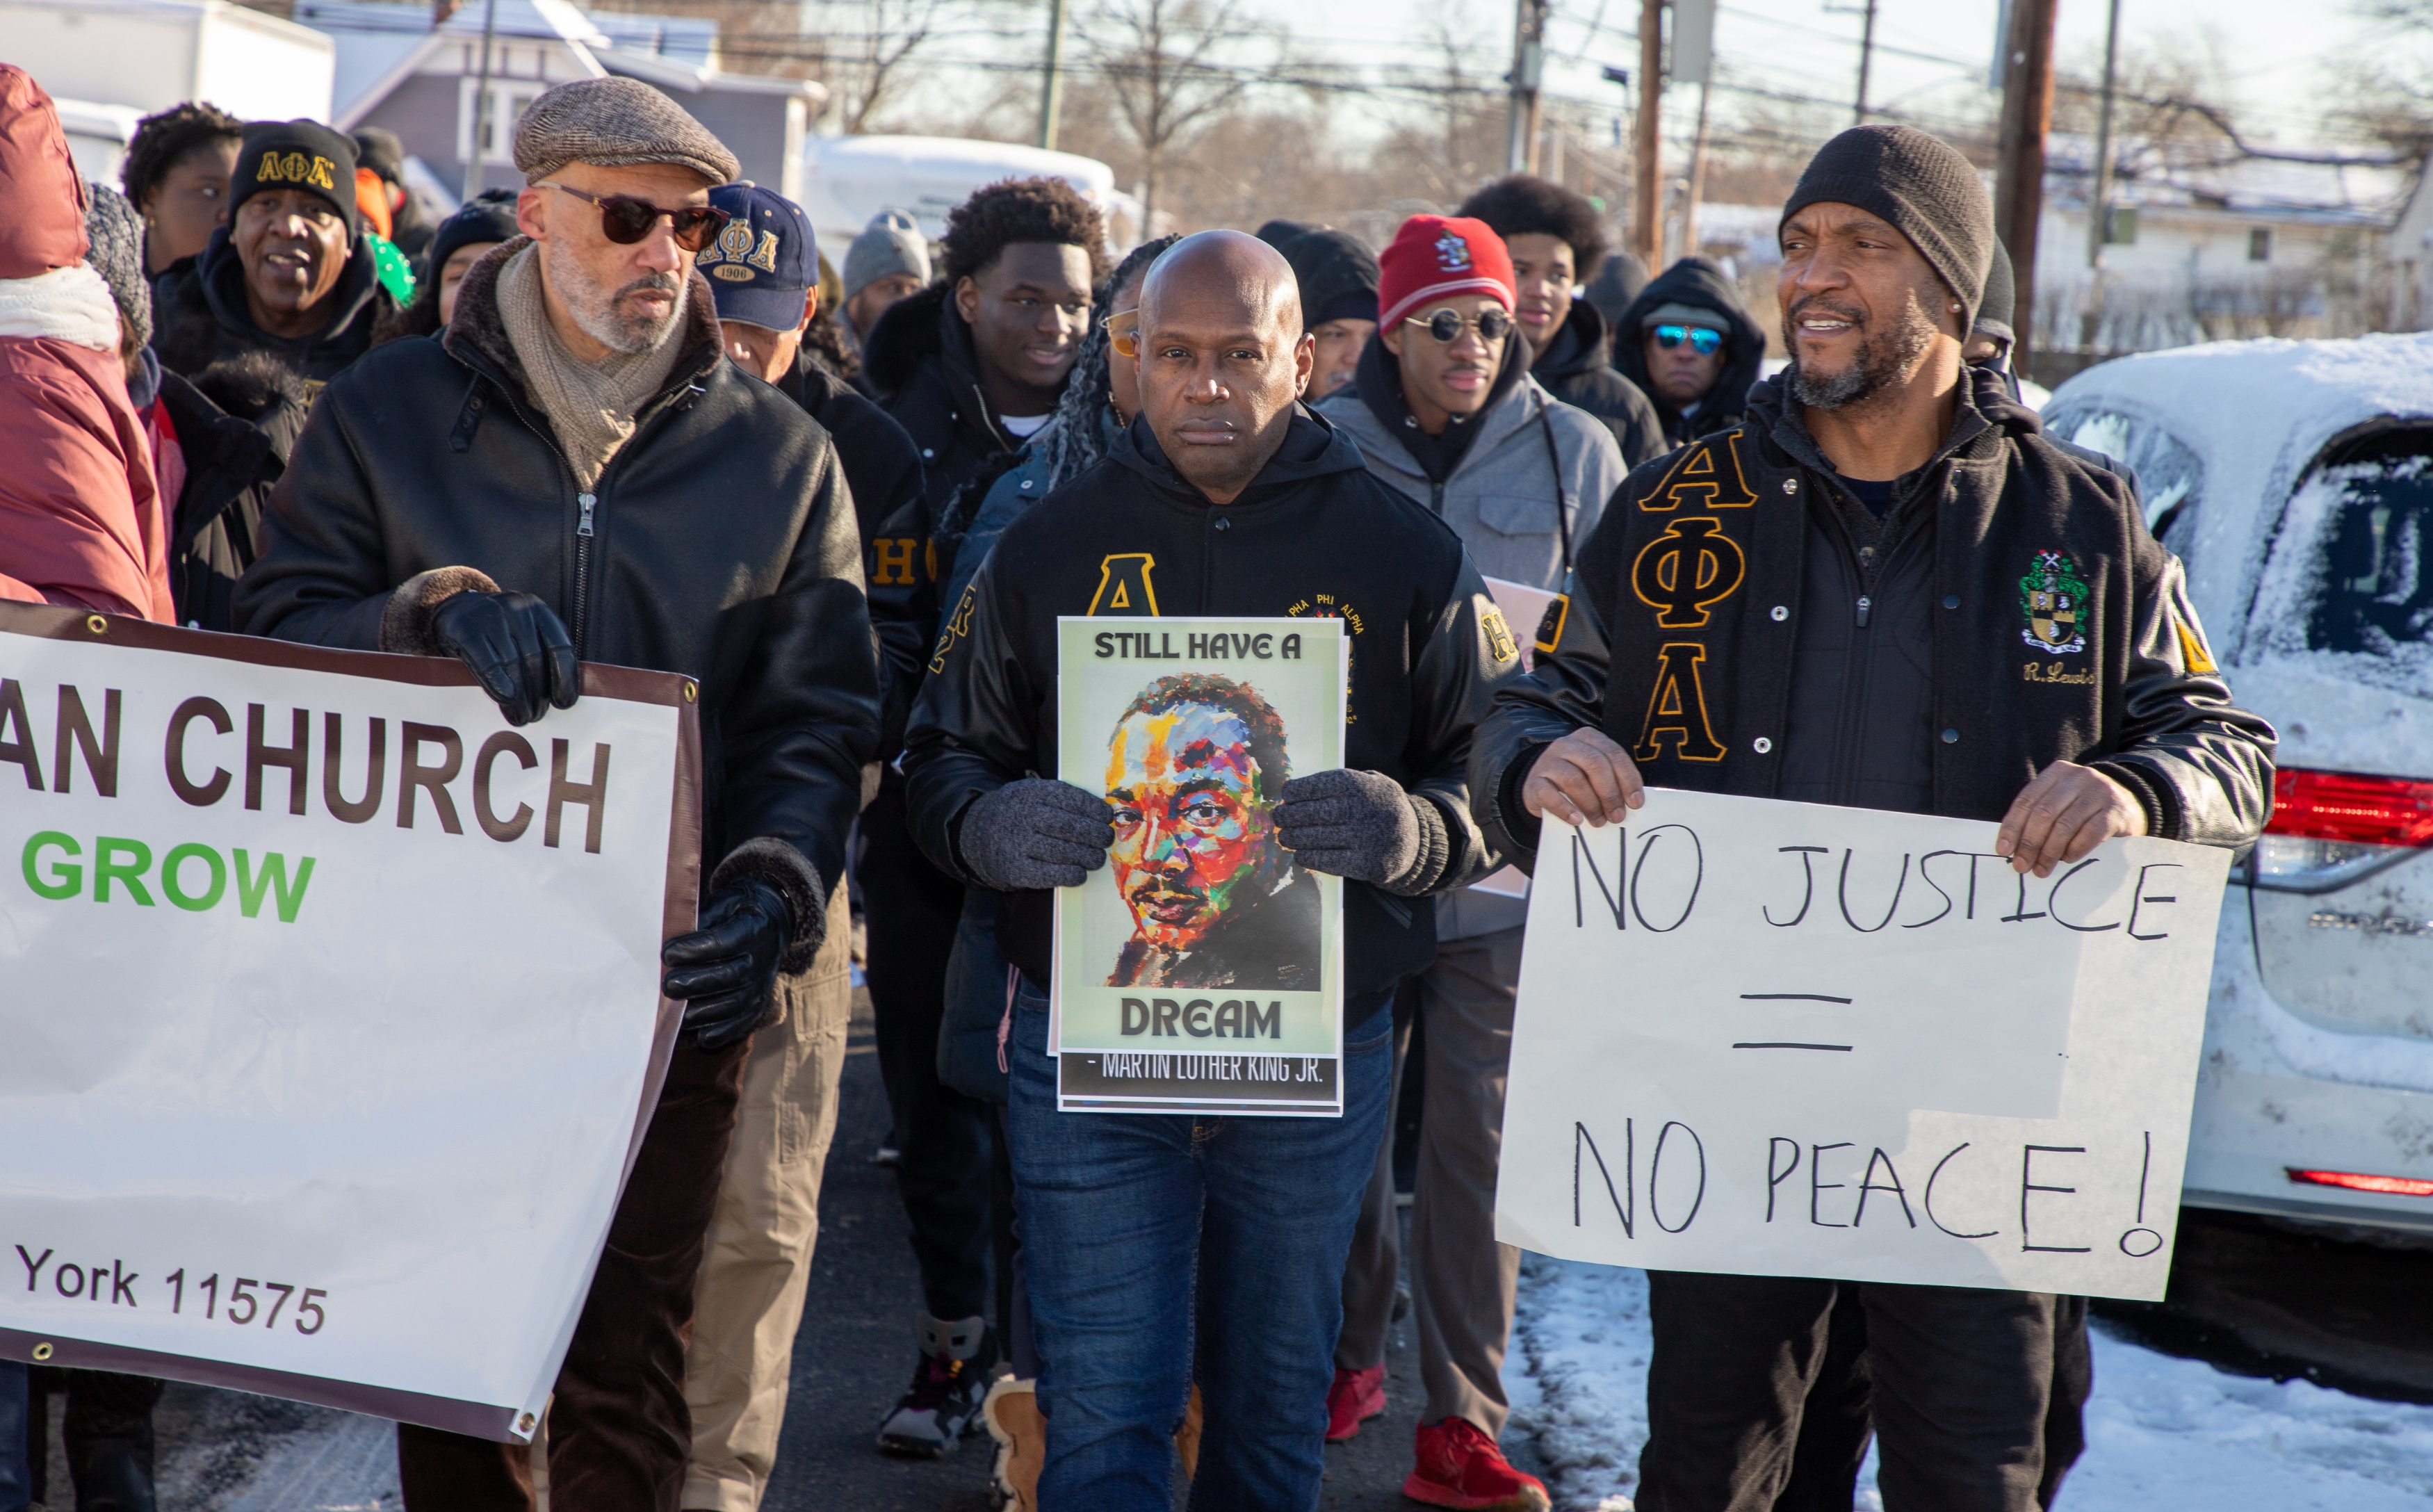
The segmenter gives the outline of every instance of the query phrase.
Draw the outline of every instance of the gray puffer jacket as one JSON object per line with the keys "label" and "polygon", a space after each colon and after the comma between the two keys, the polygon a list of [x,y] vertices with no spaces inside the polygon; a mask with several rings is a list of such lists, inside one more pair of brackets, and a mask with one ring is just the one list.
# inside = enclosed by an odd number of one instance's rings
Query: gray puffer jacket
{"label": "gray puffer jacket", "polygon": [[1553,398],[1534,378],[1521,377],[1472,422],[1481,429],[1443,484],[1436,484],[1350,383],[1315,407],[1329,422],[1357,442],[1372,474],[1437,513],[1456,532],[1482,574],[1553,590],[1561,589],[1570,558],[1557,531],[1558,513],[1569,521],[1572,553],[1586,546],[1609,498],[1628,472],[1610,430],[1595,418]]}

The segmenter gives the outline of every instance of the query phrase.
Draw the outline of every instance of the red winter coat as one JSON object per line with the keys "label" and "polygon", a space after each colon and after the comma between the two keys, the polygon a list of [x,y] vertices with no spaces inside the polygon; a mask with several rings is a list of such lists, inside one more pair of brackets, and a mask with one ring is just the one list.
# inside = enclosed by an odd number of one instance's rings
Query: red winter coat
{"label": "red winter coat", "polygon": [[167,580],[165,530],[147,435],[130,405],[118,351],[116,310],[97,274],[82,265],[84,199],[52,101],[24,71],[0,64],[0,599],[66,604],[174,623],[175,613]]}

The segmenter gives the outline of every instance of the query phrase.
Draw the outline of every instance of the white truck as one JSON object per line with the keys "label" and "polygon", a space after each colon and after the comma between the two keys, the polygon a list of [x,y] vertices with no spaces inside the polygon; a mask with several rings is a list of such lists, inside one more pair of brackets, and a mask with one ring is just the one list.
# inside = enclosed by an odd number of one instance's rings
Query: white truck
{"label": "white truck", "polygon": [[925,235],[934,240],[944,234],[946,213],[986,184],[1012,178],[1060,177],[1108,214],[1110,251],[1124,251],[1143,238],[1137,199],[1116,191],[1114,171],[1104,162],[1078,155],[980,140],[896,135],[817,137],[804,144],[803,202],[824,252],[841,272],[844,249],[876,213],[893,208],[911,213]]}
{"label": "white truck", "polygon": [[298,24],[220,0],[0,0],[0,61],[23,67],[56,100],[78,170],[88,178],[113,182],[137,119],[185,100],[207,101],[245,120],[328,119],[335,58],[330,38]]}

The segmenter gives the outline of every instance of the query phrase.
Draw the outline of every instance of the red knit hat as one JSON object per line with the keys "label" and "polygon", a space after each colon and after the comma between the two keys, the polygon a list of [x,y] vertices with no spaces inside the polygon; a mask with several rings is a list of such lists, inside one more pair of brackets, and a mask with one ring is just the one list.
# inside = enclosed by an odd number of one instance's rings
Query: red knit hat
{"label": "red knit hat", "polygon": [[1516,280],[1506,245],[1483,220],[1418,214],[1406,220],[1380,256],[1380,325],[1390,328],[1423,304],[1462,295],[1482,294],[1495,297],[1508,313],[1517,303]]}
{"label": "red knit hat", "polygon": [[52,98],[20,68],[0,64],[0,280],[21,280],[80,263],[89,246],[83,225],[87,197],[71,158]]}

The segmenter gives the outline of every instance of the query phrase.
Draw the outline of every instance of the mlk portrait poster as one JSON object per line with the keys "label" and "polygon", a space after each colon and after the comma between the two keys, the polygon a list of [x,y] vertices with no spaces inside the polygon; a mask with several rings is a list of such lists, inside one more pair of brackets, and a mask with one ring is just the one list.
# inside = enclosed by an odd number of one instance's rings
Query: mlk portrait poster
{"label": "mlk portrait poster", "polygon": [[1059,1058],[1060,1108],[1073,1112],[1195,1112],[1340,1116],[1341,880],[1302,869],[1281,842],[1273,817],[1285,780],[1342,765],[1349,647],[1336,620],[1185,618],[1142,620],[1072,617],[1059,620],[1059,770],[1062,779],[1105,797],[1116,813],[1110,858],[1080,887],[1057,891],[1049,1050]]}

